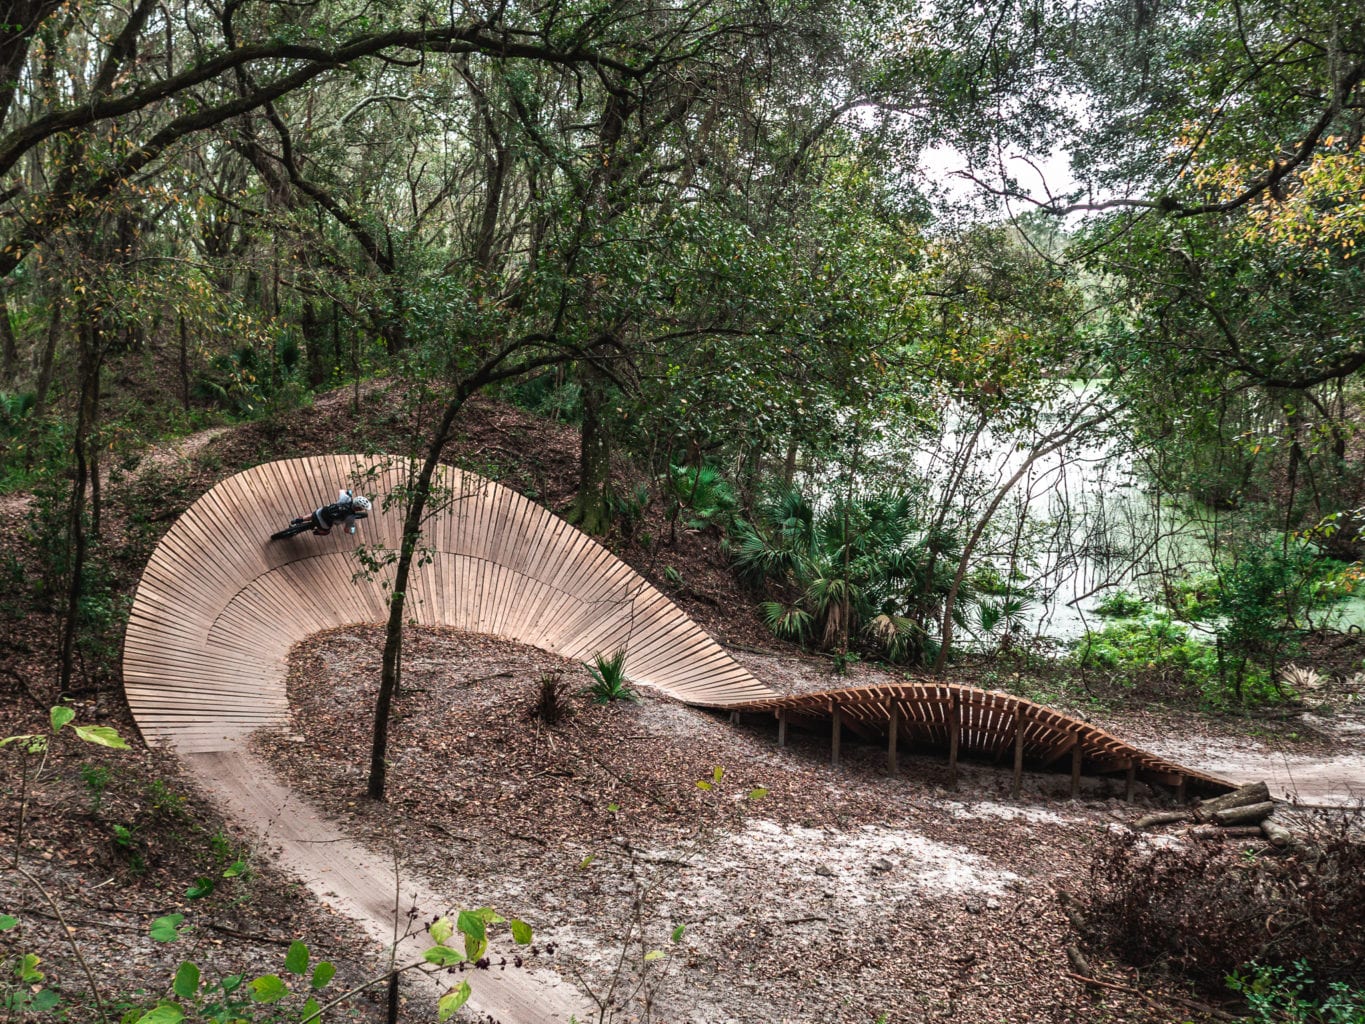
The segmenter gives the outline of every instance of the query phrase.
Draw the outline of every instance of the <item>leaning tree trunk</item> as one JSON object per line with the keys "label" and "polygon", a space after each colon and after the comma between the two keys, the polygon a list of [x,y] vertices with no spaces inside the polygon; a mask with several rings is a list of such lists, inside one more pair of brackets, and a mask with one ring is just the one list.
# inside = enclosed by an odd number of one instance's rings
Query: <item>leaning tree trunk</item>
{"label": "leaning tree trunk", "polygon": [[73,442],[75,473],[68,516],[68,539],[70,555],[70,572],[61,646],[59,679],[61,692],[68,692],[71,688],[75,657],[75,643],[80,623],[80,601],[84,585],[83,577],[88,544],[85,527],[87,485],[90,469],[88,442],[97,408],[97,393],[100,370],[100,340],[97,326],[83,322],[79,331],[79,352],[78,361],[79,393],[76,430]]}

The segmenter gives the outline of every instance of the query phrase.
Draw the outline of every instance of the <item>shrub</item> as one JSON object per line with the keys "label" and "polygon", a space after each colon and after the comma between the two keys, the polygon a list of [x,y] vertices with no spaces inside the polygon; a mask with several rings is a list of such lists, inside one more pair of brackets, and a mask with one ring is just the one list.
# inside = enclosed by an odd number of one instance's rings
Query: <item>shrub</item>
{"label": "shrub", "polygon": [[1131,618],[1139,616],[1146,612],[1150,611],[1150,606],[1139,598],[1125,591],[1120,590],[1107,596],[1099,602],[1095,610],[1098,615],[1107,618]]}
{"label": "shrub", "polygon": [[1351,835],[1358,822],[1346,821],[1314,837],[1304,852],[1256,856],[1228,843],[1154,845],[1137,833],[1125,832],[1098,850],[1090,869],[1087,917],[1091,940],[1139,968],[1167,967],[1211,991],[1221,987],[1228,975],[1254,962],[1263,969],[1285,970],[1302,960],[1323,984],[1337,982],[1359,988],[1365,980],[1365,845]]}
{"label": "shrub", "polygon": [[595,703],[604,705],[619,700],[638,701],[638,696],[626,684],[624,672],[626,657],[626,651],[623,647],[610,656],[599,653],[595,655],[593,663],[586,666],[594,682],[583,691],[592,696]]}

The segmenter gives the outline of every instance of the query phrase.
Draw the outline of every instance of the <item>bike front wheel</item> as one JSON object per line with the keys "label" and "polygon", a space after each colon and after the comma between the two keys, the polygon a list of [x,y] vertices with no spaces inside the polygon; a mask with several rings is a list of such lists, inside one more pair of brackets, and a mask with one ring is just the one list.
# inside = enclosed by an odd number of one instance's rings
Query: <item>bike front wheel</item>
{"label": "bike front wheel", "polygon": [[312,529],[312,522],[306,520],[299,522],[291,523],[290,526],[271,535],[271,541],[290,538],[298,534]]}

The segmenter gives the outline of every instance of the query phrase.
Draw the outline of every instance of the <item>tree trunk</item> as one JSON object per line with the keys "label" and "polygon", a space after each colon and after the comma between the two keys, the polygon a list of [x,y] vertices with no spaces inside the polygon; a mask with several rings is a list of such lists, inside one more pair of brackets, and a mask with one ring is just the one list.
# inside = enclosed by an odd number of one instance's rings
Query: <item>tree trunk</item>
{"label": "tree trunk", "polygon": [[607,382],[600,371],[587,361],[580,365],[580,379],[584,412],[581,437],[579,485],[576,497],[566,516],[568,521],[591,535],[603,535],[611,523],[610,503],[611,486],[610,471],[612,445],[611,420],[607,407]]}
{"label": "tree trunk", "polygon": [[51,307],[51,311],[47,334],[40,352],[35,389],[34,420],[40,420],[46,412],[47,400],[53,375],[56,349],[60,335],[61,325],[58,303],[54,295]]}
{"label": "tree trunk", "polygon": [[1272,814],[1275,808],[1273,800],[1264,802],[1229,808],[1215,812],[1212,819],[1218,824],[1224,826],[1257,824]]}
{"label": "tree trunk", "polygon": [[0,294],[0,348],[2,355],[0,362],[0,380],[8,384],[17,378],[19,358],[17,342],[11,321],[7,296]]}
{"label": "tree trunk", "polygon": [[79,627],[80,610],[87,545],[85,526],[86,493],[89,472],[88,439],[96,406],[95,389],[98,385],[99,361],[97,328],[84,322],[80,328],[80,343],[78,373],[80,394],[77,410],[77,422],[73,445],[75,473],[68,516],[68,539],[70,555],[70,572],[61,648],[60,673],[60,691],[70,691],[74,669],[75,643]]}

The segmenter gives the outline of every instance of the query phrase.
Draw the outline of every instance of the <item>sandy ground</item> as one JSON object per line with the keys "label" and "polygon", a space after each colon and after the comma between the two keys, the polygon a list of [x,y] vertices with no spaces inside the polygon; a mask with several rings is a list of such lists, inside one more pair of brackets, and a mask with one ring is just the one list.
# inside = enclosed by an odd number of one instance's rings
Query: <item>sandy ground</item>
{"label": "sandy ground", "polygon": [[[596,1006],[590,1020],[684,1022],[1132,1021],[1199,1019],[1160,979],[1107,967],[1116,983],[1140,982],[1154,997],[1086,988],[1070,975],[1065,950],[1070,934],[1056,894],[1084,892],[1092,852],[1142,811],[1117,800],[1122,781],[1088,780],[1084,800],[1069,801],[1067,775],[1031,775],[1021,802],[1008,801],[1009,771],[973,764],[952,792],[941,755],[925,752],[907,758],[899,778],[887,778],[880,748],[854,746],[840,769],[830,770],[825,739],[797,734],[788,750],[778,750],[768,724],[742,725],[644,693],[639,703],[597,707],[575,693],[572,718],[550,729],[531,715],[537,677],[557,670],[575,691],[588,680],[581,666],[489,637],[424,630],[408,644],[404,694],[393,726],[389,801],[379,806],[361,798],[380,632],[362,627],[321,635],[297,647],[289,681],[294,720],[290,734],[258,737],[256,748],[278,774],[380,864],[398,857],[402,876],[426,879],[434,891],[525,918],[537,929],[526,967],[555,972]],[[819,661],[746,655],[751,668],[784,690],[830,685]],[[1265,766],[1273,754],[1247,746],[1243,767]],[[1226,741],[1216,731],[1200,740],[1207,745]]]}

